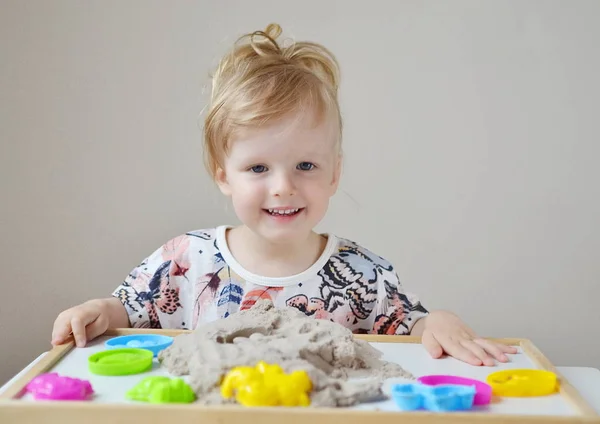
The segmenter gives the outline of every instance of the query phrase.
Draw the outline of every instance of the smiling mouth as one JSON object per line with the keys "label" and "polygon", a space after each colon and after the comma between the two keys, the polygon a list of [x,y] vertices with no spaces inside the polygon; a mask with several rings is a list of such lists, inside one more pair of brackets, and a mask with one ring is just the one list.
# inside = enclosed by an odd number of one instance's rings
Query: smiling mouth
{"label": "smiling mouth", "polygon": [[304,210],[304,208],[294,208],[292,209],[264,209],[266,210],[264,211],[273,216],[292,216],[297,214]]}

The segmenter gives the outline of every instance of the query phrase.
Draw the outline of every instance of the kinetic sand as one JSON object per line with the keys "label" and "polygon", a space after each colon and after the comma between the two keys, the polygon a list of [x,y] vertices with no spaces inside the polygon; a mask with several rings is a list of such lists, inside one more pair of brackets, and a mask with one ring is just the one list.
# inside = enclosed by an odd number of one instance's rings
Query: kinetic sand
{"label": "kinetic sand", "polygon": [[222,376],[235,366],[253,366],[260,361],[280,365],[286,373],[304,369],[312,379],[311,406],[348,406],[368,401],[379,400],[384,396],[381,389],[384,379],[391,377],[414,378],[397,364],[380,360],[381,353],[365,341],[354,338],[351,331],[333,321],[312,319],[294,308],[276,309],[269,300],[261,300],[251,309],[239,312],[224,319],[200,326],[191,333],[177,336],[173,344],[159,354],[159,360],[171,375],[190,375],[189,383],[196,394],[199,404],[218,404],[231,402],[220,396],[219,387]]}

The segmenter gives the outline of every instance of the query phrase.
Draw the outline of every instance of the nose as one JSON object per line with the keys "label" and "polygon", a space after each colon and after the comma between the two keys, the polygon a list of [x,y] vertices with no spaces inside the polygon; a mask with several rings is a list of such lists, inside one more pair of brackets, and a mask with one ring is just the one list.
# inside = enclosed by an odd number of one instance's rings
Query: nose
{"label": "nose", "polygon": [[278,197],[293,196],[296,192],[296,186],[292,176],[284,172],[281,172],[273,175],[271,183],[271,195]]}

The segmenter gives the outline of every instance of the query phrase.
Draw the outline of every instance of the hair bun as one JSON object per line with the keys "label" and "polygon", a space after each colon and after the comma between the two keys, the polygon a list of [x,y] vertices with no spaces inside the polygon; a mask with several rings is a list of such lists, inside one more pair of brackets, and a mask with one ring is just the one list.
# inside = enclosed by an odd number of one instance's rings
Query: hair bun
{"label": "hair bun", "polygon": [[282,30],[281,26],[275,23],[270,23],[266,28],[264,32],[270,37],[273,39],[277,39],[281,34]]}
{"label": "hair bun", "polygon": [[281,48],[276,40],[282,34],[282,30],[281,26],[275,23],[270,23],[264,31],[259,30],[249,34],[250,44],[255,52],[260,56],[266,56],[274,54],[281,54],[282,52]]}

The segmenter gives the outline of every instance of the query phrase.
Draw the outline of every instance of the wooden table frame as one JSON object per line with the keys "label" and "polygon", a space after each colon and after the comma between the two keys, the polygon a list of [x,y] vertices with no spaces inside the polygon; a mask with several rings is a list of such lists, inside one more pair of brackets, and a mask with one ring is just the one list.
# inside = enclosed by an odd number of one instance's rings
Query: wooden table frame
{"label": "wooden table frame", "polygon": [[[507,423],[541,424],[546,423],[600,423],[600,417],[569,382],[562,376],[542,352],[529,339],[493,339],[503,343],[520,347],[536,365],[557,375],[560,383],[560,393],[572,406],[577,415],[564,416],[501,414],[484,412],[463,412],[441,413],[423,411],[409,412],[367,411],[338,408],[255,408],[249,409],[237,406],[206,406],[191,404],[102,404],[90,402],[25,402],[19,399],[29,381],[38,375],[48,371],[75,347],[72,338],[64,344],[56,346],[28,371],[9,386],[0,396],[0,423],[4,424],[36,422],[70,424],[140,423],[147,424],[156,423],[245,424],[257,422],[261,424],[305,424],[309,423],[352,424],[376,423],[381,424],[456,424],[482,422],[490,424]],[[355,335],[357,339],[382,343],[420,343],[420,337],[407,336]],[[110,329],[105,335],[111,336],[150,333],[174,336],[191,332],[184,330],[123,329]]]}

